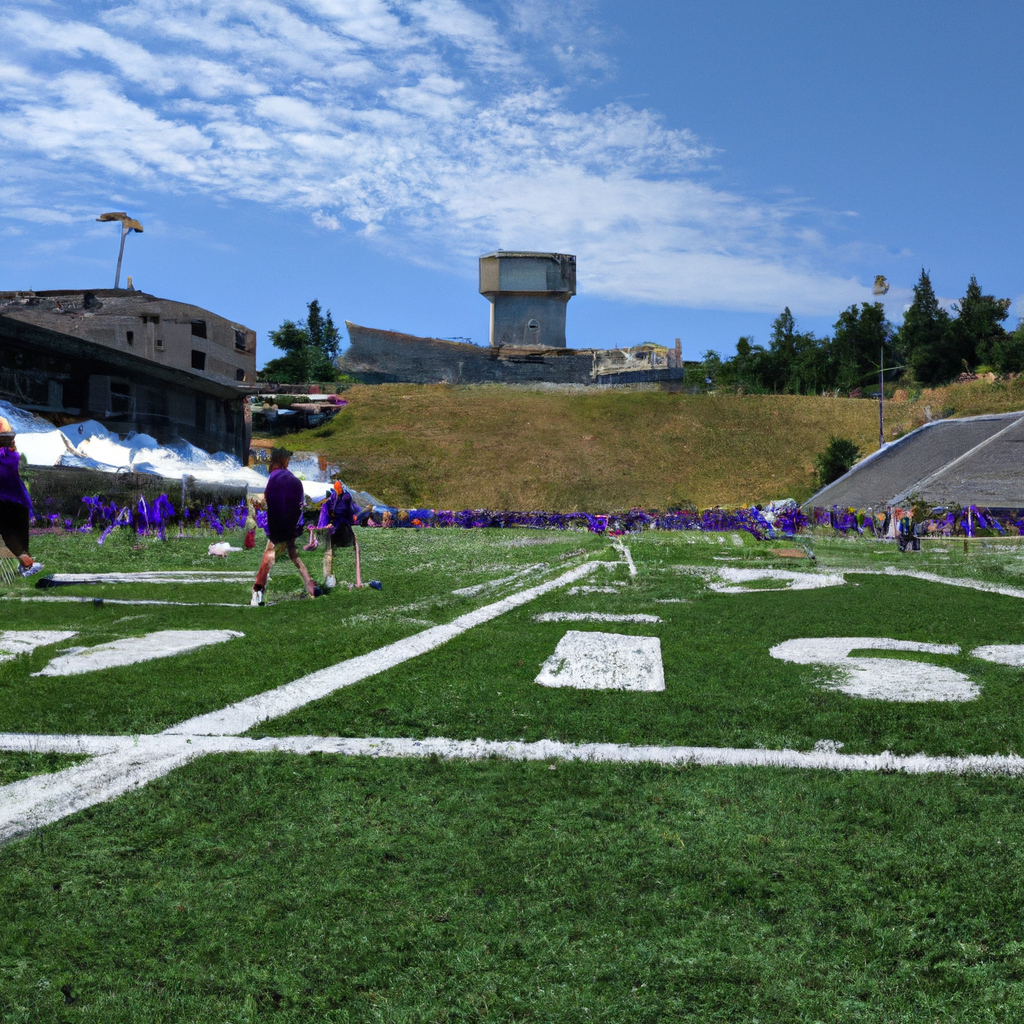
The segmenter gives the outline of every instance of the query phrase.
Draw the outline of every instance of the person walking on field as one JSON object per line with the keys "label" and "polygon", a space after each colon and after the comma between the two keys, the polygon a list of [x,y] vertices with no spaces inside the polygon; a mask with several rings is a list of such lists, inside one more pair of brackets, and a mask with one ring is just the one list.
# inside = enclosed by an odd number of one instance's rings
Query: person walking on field
{"label": "person walking on field", "polygon": [[32,506],[29,494],[20,478],[19,469],[19,454],[15,445],[15,433],[8,420],[0,415],[0,535],[4,544],[19,561],[18,574],[23,577],[35,575],[43,570],[43,564],[35,562],[29,553],[29,527]]}
{"label": "person walking on field", "polygon": [[256,607],[265,605],[265,590],[268,578],[277,556],[283,550],[287,550],[288,555],[299,571],[308,595],[313,598],[322,596],[322,590],[314,584],[298,554],[295,541],[302,531],[300,520],[304,499],[304,491],[301,481],[287,469],[291,453],[282,447],[271,452],[270,473],[265,492],[267,511],[267,530],[268,540],[253,587],[251,606]]}

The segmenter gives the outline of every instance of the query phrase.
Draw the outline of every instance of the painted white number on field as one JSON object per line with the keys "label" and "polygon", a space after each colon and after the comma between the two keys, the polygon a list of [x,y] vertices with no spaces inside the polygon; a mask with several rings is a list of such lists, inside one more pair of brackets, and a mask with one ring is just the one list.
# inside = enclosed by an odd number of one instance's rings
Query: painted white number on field
{"label": "painted white number on field", "polygon": [[883,638],[859,637],[803,638],[789,640],[770,649],[771,656],[790,663],[831,666],[841,669],[842,678],[825,686],[851,695],[869,699],[911,702],[936,701],[965,701],[975,699],[979,693],[979,687],[962,673],[947,667],[921,662],[857,656],[851,656],[851,651],[862,649],[905,651],[933,654],[958,654],[960,649],[957,645],[932,644]]}
{"label": "painted white number on field", "polygon": [[0,631],[0,662],[12,660],[22,654],[30,653],[38,647],[54,644],[70,639],[78,634],[74,631],[47,631]]}
{"label": "painted white number on field", "polygon": [[582,689],[611,689],[641,691],[663,691],[665,687],[660,641],[657,637],[623,635],[603,632],[569,630],[559,642],[553,654],[543,664],[534,682],[547,687],[570,687]]}
{"label": "painted white number on field", "polygon": [[59,655],[34,676],[58,676],[75,675],[107,668],[120,667],[173,656],[210,645],[221,643],[244,634],[233,630],[168,630],[106,643],[90,648],[74,648]]}

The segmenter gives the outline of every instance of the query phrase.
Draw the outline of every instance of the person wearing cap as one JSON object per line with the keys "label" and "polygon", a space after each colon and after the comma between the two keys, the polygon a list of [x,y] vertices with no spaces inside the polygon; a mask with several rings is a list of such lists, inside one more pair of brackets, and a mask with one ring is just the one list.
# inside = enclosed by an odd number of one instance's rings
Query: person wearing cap
{"label": "person wearing cap", "polygon": [[5,545],[19,561],[18,574],[23,577],[35,575],[43,570],[43,564],[35,562],[29,553],[29,526],[32,509],[31,499],[20,477],[19,470],[19,457],[15,444],[15,433],[8,420],[0,415],[0,535]]}
{"label": "person wearing cap", "polygon": [[295,543],[302,531],[300,523],[304,499],[304,490],[301,482],[288,468],[291,452],[282,448],[274,448],[271,453],[270,473],[265,490],[268,542],[253,587],[251,606],[257,607],[265,605],[265,590],[270,571],[282,550],[287,550],[288,556],[298,569],[307,592],[312,597],[322,596],[322,590],[314,584],[299,556]]}

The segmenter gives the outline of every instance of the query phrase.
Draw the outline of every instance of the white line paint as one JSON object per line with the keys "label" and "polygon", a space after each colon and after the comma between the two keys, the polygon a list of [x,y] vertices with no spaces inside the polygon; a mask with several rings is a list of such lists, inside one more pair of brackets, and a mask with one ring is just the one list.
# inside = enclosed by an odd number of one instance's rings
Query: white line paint
{"label": "white line paint", "polygon": [[897,576],[919,579],[924,581],[938,583],[1019,598],[1024,598],[1024,589],[965,578],[958,578],[948,577],[924,571],[906,570],[900,569],[890,566],[875,570],[865,569],[846,569],[845,572],[852,574],[856,573],[874,575]]}
{"label": "white line paint", "polygon": [[633,577],[637,576],[637,569],[633,561],[629,548],[619,538],[614,538],[612,543],[614,548],[621,554],[623,559],[628,566],[630,576]]}
{"label": "white line paint", "polygon": [[637,636],[591,631],[570,630],[560,640],[554,652],[543,664],[534,682],[547,687],[569,687],[577,689],[621,690],[657,692],[665,689],[660,641],[657,637]]}
{"label": "white line paint", "polygon": [[140,637],[129,637],[87,648],[79,648],[60,654],[33,676],[69,676],[167,658],[244,636],[241,632],[233,630],[167,630],[150,633]]}
{"label": "white line paint", "polygon": [[[711,589],[719,593],[732,594],[786,590],[806,590],[845,585],[845,581],[841,572],[805,572],[768,568],[744,568],[721,566],[711,571],[719,577],[720,581],[709,579],[708,584]],[[756,588],[743,585],[763,580],[788,583],[786,588]]]}
{"label": "white line paint", "polygon": [[540,623],[555,622],[624,622],[647,623],[659,623],[663,621],[659,616],[642,613],[622,614],[590,612],[550,612],[533,615],[533,621]]}
{"label": "white line paint", "polygon": [[585,563],[560,576],[465,614],[446,624],[439,625],[366,654],[313,673],[277,688],[254,696],[215,712],[199,716],[164,730],[169,734],[238,734],[246,731],[262,721],[285,714],[312,701],[320,699],[339,689],[380,673],[438,647],[475,626],[491,620],[550,591],[574,582],[592,572],[595,563]]}
{"label": "white line paint", "polygon": [[591,594],[595,593],[610,594],[619,594],[622,592],[616,587],[624,584],[614,584],[610,586],[595,586],[583,585],[570,588],[566,593],[571,596],[577,596],[581,594]]}
{"label": "white line paint", "polygon": [[231,583],[251,581],[252,572],[220,571],[167,570],[161,571],[126,573],[54,573],[45,578],[56,584],[68,585],[83,584],[119,584],[142,583],[148,584],[197,583]]}
{"label": "white line paint", "polygon": [[861,649],[903,651],[936,654],[958,654],[960,649],[957,645],[933,644],[884,638],[842,637],[838,638],[799,638],[784,642],[769,649],[773,658],[797,664],[832,666],[841,669],[842,680],[825,684],[825,688],[838,690],[849,695],[870,699],[909,702],[938,701],[964,701],[976,699],[980,688],[964,674],[950,668],[921,662],[849,656],[851,651]]}
{"label": "white line paint", "polygon": [[[16,600],[23,602],[73,603],[139,606],[212,607],[249,608],[249,602],[241,603],[215,602],[186,602],[138,599],[139,600],[85,597],[81,596],[61,596],[51,595],[29,596],[23,595],[15,598],[5,597],[0,600]],[[270,601],[269,606],[277,602]],[[248,574],[246,579],[252,579]]]}
{"label": "white line paint", "polygon": [[72,638],[78,634],[74,631],[63,631],[41,630],[31,631],[17,630],[0,632],[0,662],[13,660],[20,655],[30,653],[39,647],[58,643]]}
{"label": "white line paint", "polygon": [[970,652],[972,656],[994,663],[1018,667],[1024,667],[1024,645],[987,645],[975,648]]}
{"label": "white line paint", "polygon": [[[440,758],[474,760],[494,757],[518,761],[565,760],[591,763],[761,767],[812,770],[898,772],[915,775],[934,774],[1024,776],[1024,758],[1014,755],[931,756],[923,754],[901,756],[886,752],[873,755],[840,753],[835,741],[820,741],[812,751],[701,747],[563,743],[546,739],[531,743],[517,741],[389,738],[290,737],[255,739],[233,736],[187,738],[161,735],[119,738],[81,737],[90,746],[102,739],[117,741],[117,748],[61,772],[31,777],[0,789],[0,844],[71,814],[119,796],[208,753],[262,753],[275,751],[397,758]],[[66,751],[73,737],[21,736],[17,747],[7,747],[6,737],[0,734],[0,749],[25,749],[20,743],[29,740],[34,751]]]}
{"label": "white line paint", "polygon": [[525,567],[517,572],[502,578],[486,581],[482,583],[453,590],[452,594],[458,596],[474,596],[488,590],[519,581],[526,577],[538,575],[551,567],[546,563],[536,563]]}

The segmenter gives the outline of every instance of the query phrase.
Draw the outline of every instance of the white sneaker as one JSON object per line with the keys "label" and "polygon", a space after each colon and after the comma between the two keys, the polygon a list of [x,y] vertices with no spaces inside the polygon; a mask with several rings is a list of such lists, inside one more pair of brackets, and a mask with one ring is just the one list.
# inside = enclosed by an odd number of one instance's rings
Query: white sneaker
{"label": "white sneaker", "polygon": [[336,578],[334,575],[330,575],[325,579],[324,584],[324,588],[327,590],[331,590],[335,588],[337,584]]}
{"label": "white sneaker", "polygon": [[44,567],[40,562],[34,562],[33,564],[27,567],[23,565],[20,565],[17,571],[18,575],[24,578],[33,576],[43,571]]}
{"label": "white sneaker", "polygon": [[261,607],[265,605],[264,594],[264,589],[253,589],[250,605],[252,607]]}

